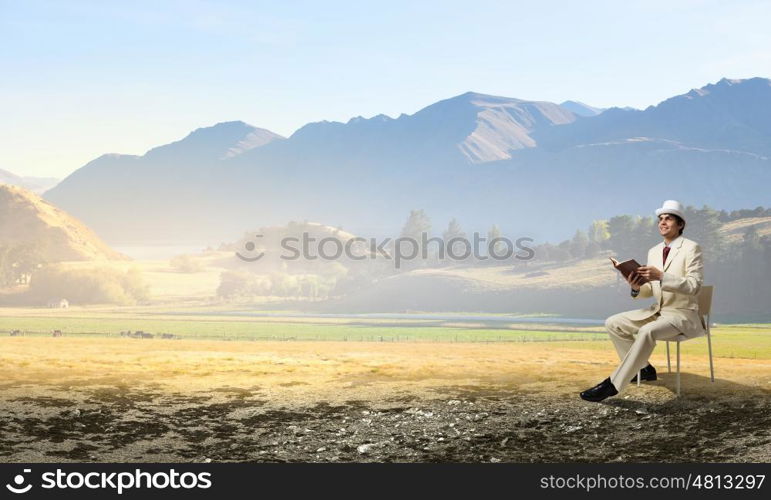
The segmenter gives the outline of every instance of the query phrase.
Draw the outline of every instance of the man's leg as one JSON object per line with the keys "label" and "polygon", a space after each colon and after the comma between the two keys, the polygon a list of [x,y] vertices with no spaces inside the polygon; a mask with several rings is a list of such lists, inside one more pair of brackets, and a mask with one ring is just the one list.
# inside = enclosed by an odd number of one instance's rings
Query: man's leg
{"label": "man's leg", "polygon": [[644,320],[636,320],[628,319],[628,312],[622,312],[609,317],[605,322],[605,326],[610,338],[614,345],[620,360],[623,360],[633,345],[635,340],[635,336],[642,326],[654,321],[657,318],[653,316]]}
{"label": "man's leg", "polygon": [[636,338],[631,348],[627,353],[620,364],[610,377],[611,382],[619,392],[627,385],[637,372],[648,364],[648,359],[655,347],[657,340],[673,339],[681,333],[667,319],[659,316],[655,321],[649,322],[642,326],[639,330]]}

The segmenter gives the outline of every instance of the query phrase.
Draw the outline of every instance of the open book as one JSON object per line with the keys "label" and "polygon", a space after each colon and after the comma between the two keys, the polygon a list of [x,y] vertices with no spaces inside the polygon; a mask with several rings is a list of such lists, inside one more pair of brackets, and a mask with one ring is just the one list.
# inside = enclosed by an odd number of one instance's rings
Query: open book
{"label": "open book", "polygon": [[[626,261],[620,262],[615,259],[611,257],[610,259],[616,269],[626,278],[632,273],[635,273],[637,269],[642,266],[635,260],[631,259]],[[643,284],[648,282],[649,280],[641,276],[640,275],[641,280],[640,283]]]}

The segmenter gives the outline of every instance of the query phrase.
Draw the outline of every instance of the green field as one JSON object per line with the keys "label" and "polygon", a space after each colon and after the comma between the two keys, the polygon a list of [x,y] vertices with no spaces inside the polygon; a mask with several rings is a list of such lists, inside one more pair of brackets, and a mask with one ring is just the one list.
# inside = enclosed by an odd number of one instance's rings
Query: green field
{"label": "green field", "polygon": [[[428,320],[309,317],[294,318],[289,316],[250,317],[240,316],[188,316],[174,314],[103,311],[79,311],[11,310],[13,314],[0,317],[0,335],[8,335],[11,330],[20,330],[29,336],[49,336],[52,330],[61,330],[66,336],[82,336],[117,337],[125,330],[172,334],[182,338],[208,340],[288,340],[404,342],[542,342],[568,343],[573,347],[592,350],[608,348],[607,336],[601,327],[572,327],[560,325],[540,325],[502,324],[489,327],[483,323],[472,325],[462,323],[449,325],[445,322]],[[757,359],[771,359],[771,324],[743,324],[739,325],[722,325],[712,329],[715,356]],[[706,339],[683,343],[684,352],[706,353]]]}
{"label": "green field", "polygon": [[387,327],[376,324],[353,324],[341,321],[333,323],[305,321],[252,319],[248,320],[227,319],[219,320],[190,318],[182,319],[152,317],[144,318],[117,318],[111,317],[3,317],[0,332],[6,333],[14,329],[22,330],[27,335],[50,335],[51,331],[57,329],[68,335],[101,335],[117,336],[125,330],[172,334],[187,338],[234,340],[290,340],[405,341],[564,341],[604,339],[605,333],[577,331],[464,328],[433,326],[398,326],[398,322],[390,321]]}

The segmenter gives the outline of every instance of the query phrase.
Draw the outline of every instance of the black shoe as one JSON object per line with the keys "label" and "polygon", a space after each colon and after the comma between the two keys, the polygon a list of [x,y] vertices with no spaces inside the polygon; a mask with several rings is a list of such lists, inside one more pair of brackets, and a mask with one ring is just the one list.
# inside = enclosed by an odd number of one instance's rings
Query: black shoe
{"label": "black shoe", "polygon": [[580,397],[586,401],[599,402],[611,396],[618,394],[617,390],[610,380],[610,378],[607,378],[597,385],[580,393]]}
{"label": "black shoe", "polygon": [[[657,380],[657,376],[655,368],[649,364],[645,367],[640,370],[641,376],[641,381],[653,381]],[[637,375],[635,375],[631,381],[633,383],[637,383]]]}

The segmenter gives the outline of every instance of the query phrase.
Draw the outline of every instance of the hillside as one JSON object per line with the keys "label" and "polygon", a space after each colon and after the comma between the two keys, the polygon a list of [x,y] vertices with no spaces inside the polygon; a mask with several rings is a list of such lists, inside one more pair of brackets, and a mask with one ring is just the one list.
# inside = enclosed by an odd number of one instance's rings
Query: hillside
{"label": "hillside", "polygon": [[323,305],[325,311],[345,312],[469,311],[499,313],[551,313],[583,318],[600,317],[610,311],[630,306],[627,290],[605,258],[595,258],[576,262],[556,263],[552,262],[534,263],[528,267],[496,266],[487,267],[455,266],[446,268],[422,269],[398,274],[381,279],[357,292]]}
{"label": "hillside", "polygon": [[110,248],[92,231],[78,220],[31,192],[19,187],[0,183],[0,246],[14,246],[28,245],[40,252],[42,259],[48,262],[93,260],[124,260],[128,258]]}
{"label": "hillside", "polygon": [[721,232],[727,241],[734,242],[741,241],[746,230],[751,227],[755,227],[759,236],[771,236],[771,217],[748,217],[729,222],[723,225]]}

